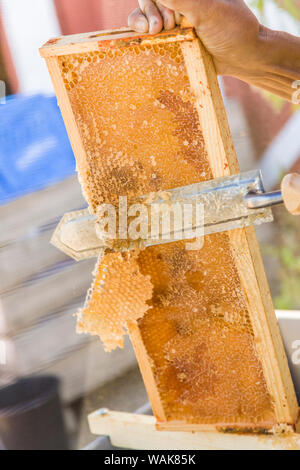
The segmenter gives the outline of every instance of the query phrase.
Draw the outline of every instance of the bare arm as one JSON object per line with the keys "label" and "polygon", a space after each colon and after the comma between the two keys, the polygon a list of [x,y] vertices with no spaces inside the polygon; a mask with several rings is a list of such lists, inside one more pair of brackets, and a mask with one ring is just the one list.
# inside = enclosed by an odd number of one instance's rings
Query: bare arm
{"label": "bare arm", "polygon": [[176,21],[174,11],[180,12],[194,25],[200,38],[213,57],[217,73],[221,75],[231,75],[281,96],[287,100],[291,100],[295,91],[293,85],[296,80],[300,80],[300,38],[291,35],[283,32],[274,31],[262,26],[243,0],[162,0],[158,2],[151,0],[139,0],[139,7],[129,16],[129,26],[138,31],[157,33],[164,28],[169,29],[174,28]]}
{"label": "bare arm", "polygon": [[257,64],[257,73],[254,73],[253,77],[246,74],[242,71],[234,76],[242,79],[291,101],[295,91],[296,81],[300,79],[300,38],[291,35],[283,32],[274,31],[267,28],[262,28],[259,43],[259,48],[255,64]]}

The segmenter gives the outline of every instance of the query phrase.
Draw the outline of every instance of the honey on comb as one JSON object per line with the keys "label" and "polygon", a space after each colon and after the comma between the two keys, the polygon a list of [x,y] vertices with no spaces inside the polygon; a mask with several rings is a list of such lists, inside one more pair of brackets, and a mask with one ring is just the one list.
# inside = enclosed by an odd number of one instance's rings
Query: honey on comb
{"label": "honey on comb", "polygon": [[84,308],[78,312],[78,332],[83,333],[88,333],[99,336],[104,344],[106,351],[110,351],[118,347],[123,347],[123,337],[127,330],[128,324],[136,321],[148,310],[147,300],[151,299],[153,288],[149,276],[141,275],[138,265],[136,261],[137,253],[131,252],[130,253],[118,254],[114,253],[106,254],[98,263],[95,270],[95,280],[88,294]]}
{"label": "honey on comb", "polygon": [[[123,343],[124,326],[132,318],[136,321],[149,359],[157,389],[167,421],[180,421],[198,424],[213,424],[226,427],[249,429],[271,429],[276,422],[272,399],[268,391],[261,364],[255,348],[255,339],[244,294],[226,233],[206,236],[204,246],[200,251],[187,251],[182,241],[148,248],[126,259],[109,253],[98,265],[93,289],[79,319],[79,329],[99,334],[109,350]],[[118,49],[115,41],[114,48],[58,58],[72,108],[86,153],[86,161],[76,161],[84,193],[92,211],[97,213],[97,206],[103,202],[117,204],[119,196],[128,195],[128,203],[139,195],[186,185],[213,178],[183,56],[179,43],[132,46]],[[110,267],[105,279],[105,292],[101,288],[106,264]],[[140,361],[148,359],[144,357],[137,357]]]}

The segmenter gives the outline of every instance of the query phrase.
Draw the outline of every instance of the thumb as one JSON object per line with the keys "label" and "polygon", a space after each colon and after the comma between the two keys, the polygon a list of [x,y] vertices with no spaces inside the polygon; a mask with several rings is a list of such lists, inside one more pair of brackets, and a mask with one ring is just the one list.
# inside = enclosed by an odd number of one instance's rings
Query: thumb
{"label": "thumb", "polygon": [[160,0],[160,3],[169,8],[175,11],[186,10],[188,9],[186,8],[191,8],[192,5],[192,3],[195,8],[195,0]]}
{"label": "thumb", "polygon": [[294,215],[300,215],[300,174],[294,173],[285,176],[282,181],[281,186],[282,193],[285,205],[288,211]]}
{"label": "thumb", "polygon": [[197,28],[201,22],[207,15],[211,8],[215,0],[159,0],[162,5],[182,15],[187,18],[188,22]]}

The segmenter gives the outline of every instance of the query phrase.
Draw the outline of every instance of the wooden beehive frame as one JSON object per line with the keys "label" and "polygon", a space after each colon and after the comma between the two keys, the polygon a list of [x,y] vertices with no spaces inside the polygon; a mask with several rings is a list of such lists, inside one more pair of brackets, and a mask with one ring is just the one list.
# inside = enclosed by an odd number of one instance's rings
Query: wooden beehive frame
{"label": "wooden beehive frame", "polygon": [[[73,148],[79,170],[86,158],[85,151],[59,67],[59,56],[96,51],[110,47],[122,47],[167,42],[180,42],[191,87],[196,99],[196,107],[206,145],[210,167],[215,178],[238,173],[239,168],[213,63],[191,27],[176,29],[170,32],[164,32],[154,37],[150,35],[140,35],[127,29],[77,35],[64,38],[50,40],[41,50],[41,54],[46,60]],[[255,234],[254,227],[244,229],[232,230],[228,234],[233,255],[245,296],[250,317],[255,336],[259,340],[256,345],[257,352],[261,362],[268,390],[273,400],[276,419],[278,423],[290,424],[295,427],[298,417],[298,406],[269,290]],[[131,325],[130,334],[154,413],[158,419],[158,428],[164,430],[193,431],[216,428],[210,425],[185,424],[181,422],[167,422],[155,381],[150,361],[148,357],[137,325]]]}
{"label": "wooden beehive frame", "polygon": [[152,416],[111,411],[106,409],[102,409],[91,413],[88,417],[90,430],[92,434],[97,435],[108,436],[112,445],[118,448],[141,450],[243,450],[300,450],[300,435],[292,432],[286,435],[272,435],[238,434],[222,433],[213,431],[201,432],[174,432],[170,431],[158,432],[156,428],[155,418]]}

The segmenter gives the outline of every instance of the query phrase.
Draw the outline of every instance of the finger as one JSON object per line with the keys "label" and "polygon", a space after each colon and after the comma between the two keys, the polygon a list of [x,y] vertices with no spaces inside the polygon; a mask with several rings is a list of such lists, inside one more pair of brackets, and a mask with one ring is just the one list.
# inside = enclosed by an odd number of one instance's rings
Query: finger
{"label": "finger", "polygon": [[165,6],[166,6],[174,11],[180,11],[180,9],[185,8],[188,3],[194,2],[195,5],[195,0],[162,0],[162,4]]}
{"label": "finger", "polygon": [[148,32],[149,28],[148,20],[147,19],[142,12],[140,8],[138,8],[131,12],[131,13],[128,18],[128,26],[135,31],[143,33]]}
{"label": "finger", "polygon": [[182,20],[182,15],[180,13],[176,12],[175,13],[175,23],[176,25],[180,25]]}
{"label": "finger", "polygon": [[[160,0],[163,5],[176,12],[178,12],[185,16],[189,16],[193,14],[194,17],[195,15],[195,7],[197,6],[196,10],[197,9],[201,9],[199,5],[195,5],[196,1],[197,0]],[[214,0],[208,0],[212,2]],[[201,4],[201,1],[197,3]]]}
{"label": "finger", "polygon": [[[183,15],[176,10],[176,7],[179,7],[179,3],[177,3],[171,0],[161,0],[163,1],[158,3],[163,7],[166,8],[170,11],[174,12],[175,20],[175,25],[180,25],[182,20]],[[182,7],[182,0],[181,3],[180,7]],[[162,4],[163,2],[163,6]]]}
{"label": "finger", "polygon": [[170,30],[174,28],[175,26],[175,15],[173,11],[166,7],[160,4],[162,3],[158,2],[156,4],[160,12],[163,19],[164,24],[164,28],[167,30]]}
{"label": "finger", "polygon": [[295,173],[284,176],[282,181],[281,186],[282,193],[285,205],[287,209],[291,214],[296,215],[300,215],[300,175]]}
{"label": "finger", "polygon": [[149,26],[149,31],[151,34],[155,34],[160,32],[163,28],[163,21],[162,16],[159,10],[152,0],[139,0],[140,7],[142,11],[148,20]]}

